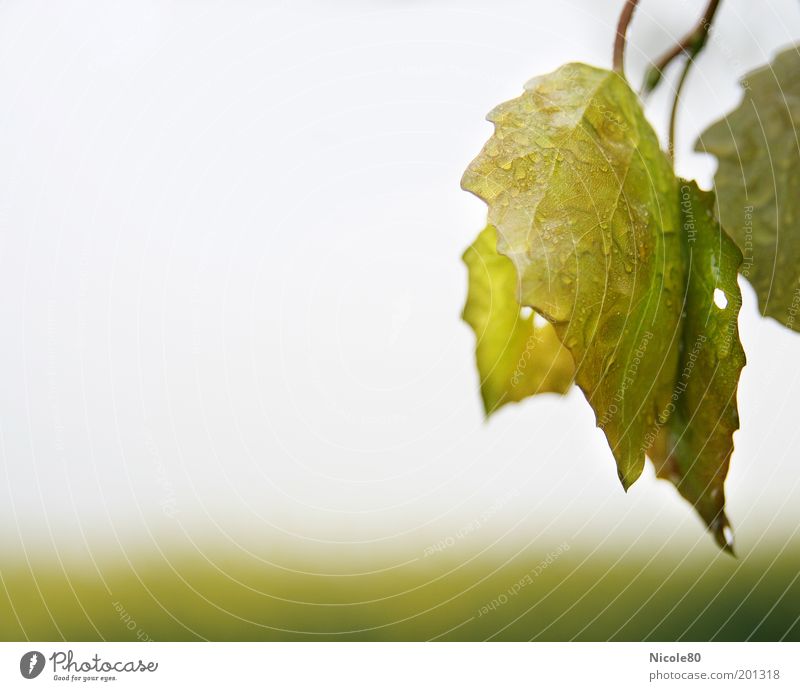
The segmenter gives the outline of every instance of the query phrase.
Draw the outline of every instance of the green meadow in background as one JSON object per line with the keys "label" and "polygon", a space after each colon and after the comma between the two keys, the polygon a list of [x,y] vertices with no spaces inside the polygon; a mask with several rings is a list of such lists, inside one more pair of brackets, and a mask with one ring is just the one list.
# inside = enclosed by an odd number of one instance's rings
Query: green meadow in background
{"label": "green meadow in background", "polygon": [[140,552],[108,562],[61,565],[58,560],[35,557],[2,563],[0,598],[0,636],[4,640],[354,640],[669,640],[800,640],[800,538],[792,537],[785,541],[761,543],[735,559],[715,550],[709,538],[682,552],[673,545],[649,550],[616,544],[596,551],[587,545],[563,543],[531,547],[504,556],[488,550],[481,556],[470,555],[460,546],[424,553],[405,565],[386,569],[392,555],[376,554],[373,564],[343,560],[314,561],[313,555],[274,555],[281,568],[219,549],[195,556],[170,551],[169,560]]}

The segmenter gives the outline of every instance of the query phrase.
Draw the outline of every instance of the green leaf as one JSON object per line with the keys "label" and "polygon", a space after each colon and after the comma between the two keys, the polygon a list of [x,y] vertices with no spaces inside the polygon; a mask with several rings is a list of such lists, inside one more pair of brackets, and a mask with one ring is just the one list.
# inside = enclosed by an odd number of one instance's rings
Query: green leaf
{"label": "green leaf", "polygon": [[718,214],[721,224],[737,243],[745,256],[741,272],[752,284],[758,296],[760,311],[796,331],[800,331],[800,133],[800,53],[796,45],[779,54],[773,63],[746,76],[742,81],[744,92],[740,105],[729,115],[713,125],[701,135],[696,145],[697,150],[714,154],[719,162],[715,183],[718,200]]}
{"label": "green leaf", "polygon": [[498,230],[497,250],[513,261],[520,280],[520,303],[531,307],[554,324],[557,336],[569,349],[577,366],[576,378],[611,446],[623,486],[627,489],[642,473],[648,436],[669,399],[677,374],[683,270],[676,182],[672,169],[627,82],[615,73],[581,64],[570,64],[528,83],[523,95],[494,109],[488,118],[496,125],[494,134],[464,174],[462,186],[489,204],[489,223]]}
{"label": "green leaf", "polygon": [[657,421],[657,438],[649,452],[659,476],[675,484],[682,496],[693,505],[723,548],[732,551],[733,536],[725,511],[724,483],[733,449],[733,433],[739,426],[736,396],[740,373],[745,363],[745,355],[739,339],[737,321],[742,299],[736,275],[742,260],[741,252],[713,218],[714,195],[698,189],[695,183],[683,182],[680,192],[680,202],[685,259],[688,270],[684,300],[684,311],[678,376],[669,402]]}
{"label": "green leaf", "polygon": [[523,315],[517,297],[517,277],[512,261],[496,252],[497,235],[495,227],[487,226],[462,256],[468,270],[468,295],[462,317],[471,326],[476,336],[476,360],[485,412],[488,416],[506,403],[519,401],[529,396],[542,392],[566,393],[574,380],[574,365],[568,351],[563,347],[551,325],[545,321],[542,325],[533,314]]}

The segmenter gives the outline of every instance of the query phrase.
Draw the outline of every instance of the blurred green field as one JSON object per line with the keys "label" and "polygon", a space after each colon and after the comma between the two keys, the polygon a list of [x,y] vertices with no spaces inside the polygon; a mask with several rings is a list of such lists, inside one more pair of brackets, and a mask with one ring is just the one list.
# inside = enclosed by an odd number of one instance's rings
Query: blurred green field
{"label": "blurred green field", "polygon": [[370,574],[370,564],[330,560],[325,563],[293,555],[280,555],[281,568],[220,550],[196,556],[169,553],[169,560],[155,558],[144,550],[111,561],[63,566],[54,559],[2,560],[0,596],[0,637],[4,640],[386,640],[697,640],[800,640],[800,539],[777,545],[762,544],[737,560],[717,552],[706,543],[680,555],[674,547],[651,552],[607,548],[600,552],[575,544],[542,567],[548,553],[558,552],[555,544],[529,548],[515,554],[471,556],[455,549],[416,558],[401,566],[386,569],[393,555],[375,554],[374,566],[380,570]]}

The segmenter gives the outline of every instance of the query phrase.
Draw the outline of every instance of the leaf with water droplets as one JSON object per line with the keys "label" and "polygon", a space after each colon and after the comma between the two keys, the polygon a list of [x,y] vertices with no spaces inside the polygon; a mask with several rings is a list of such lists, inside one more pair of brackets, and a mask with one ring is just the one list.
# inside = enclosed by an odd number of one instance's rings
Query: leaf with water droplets
{"label": "leaf with water droplets", "polygon": [[517,298],[517,275],[510,259],[496,252],[497,235],[495,227],[487,226],[464,254],[463,258],[468,270],[468,294],[462,317],[472,328],[476,336],[476,360],[485,412],[488,416],[506,403],[519,401],[534,394],[547,392],[566,393],[574,380],[574,366],[569,352],[563,347],[551,325],[533,313],[523,314]]}
{"label": "leaf with water droplets", "polygon": [[677,371],[681,307],[680,292],[684,275],[680,237],[678,233],[677,181],[635,94],[619,74],[581,64],[571,64],[529,82],[521,96],[494,109],[489,117],[496,131],[463,176],[462,186],[489,204],[489,223],[498,229],[498,251],[512,260],[520,282],[519,301],[549,319],[577,366],[576,378],[609,442],[623,486],[628,488],[642,472],[647,444],[645,439],[670,397]]}
{"label": "leaf with water droplets", "polygon": [[737,243],[745,256],[741,272],[752,284],[758,296],[760,311],[796,331],[800,330],[800,46],[795,46],[779,54],[772,63],[746,76],[742,81],[744,91],[741,103],[733,112],[707,129],[698,140],[695,148],[715,155],[719,162],[715,183],[718,200],[718,214],[721,224]]}
{"label": "leaf with water droplets", "polygon": [[684,308],[678,376],[669,401],[659,417],[652,436],[656,438],[648,452],[659,476],[675,484],[681,495],[695,507],[723,549],[733,551],[733,534],[725,512],[724,484],[733,448],[733,433],[739,426],[736,396],[740,373],[745,364],[745,355],[739,339],[737,321],[742,299],[736,277],[743,255],[713,217],[714,194],[699,190],[695,183],[684,182],[680,191],[680,205],[687,275],[683,300]]}

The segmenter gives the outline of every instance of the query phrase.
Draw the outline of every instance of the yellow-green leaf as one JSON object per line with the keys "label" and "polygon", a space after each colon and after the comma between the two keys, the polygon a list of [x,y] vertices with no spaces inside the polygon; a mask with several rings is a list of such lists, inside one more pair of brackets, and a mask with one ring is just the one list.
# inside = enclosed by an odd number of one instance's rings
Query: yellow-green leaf
{"label": "yellow-green leaf", "polygon": [[569,352],[563,347],[551,325],[533,313],[523,314],[517,298],[517,277],[512,261],[496,252],[497,234],[495,227],[487,226],[462,256],[468,270],[468,294],[462,317],[472,328],[476,336],[476,359],[482,397],[486,414],[490,414],[506,403],[519,401],[534,394],[547,392],[566,393],[574,380],[574,366]]}
{"label": "yellow-green leaf", "polygon": [[742,81],[744,91],[741,103],[731,114],[714,124],[701,135],[695,148],[715,155],[719,162],[715,183],[718,200],[718,213],[721,224],[737,243],[744,256],[741,272],[751,283],[757,293],[761,312],[800,332],[800,46],[795,46],[779,54],[773,63],[746,76]]}
{"label": "yellow-green leaf", "polygon": [[677,182],[634,93],[619,74],[581,64],[570,64],[528,83],[523,95],[494,109],[488,118],[496,125],[494,134],[464,174],[462,186],[488,203],[490,223],[498,230],[498,251],[513,260],[520,280],[519,301],[547,317],[577,364],[576,380],[594,410],[598,425],[604,430],[617,464],[618,473],[625,489],[637,479],[643,467],[647,436],[669,399],[677,371],[680,336],[681,292],[684,275],[678,226]]}
{"label": "yellow-green leaf", "polygon": [[732,551],[733,536],[725,510],[724,484],[733,448],[733,433],[739,426],[736,396],[740,373],[745,363],[745,355],[739,339],[737,320],[742,298],[736,277],[743,255],[713,217],[714,194],[699,190],[695,183],[683,182],[680,192],[680,202],[685,259],[688,272],[685,291],[679,370],[670,400],[660,416],[654,433],[657,437],[649,452],[659,476],[675,484],[682,496],[693,505],[723,548]]}

